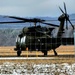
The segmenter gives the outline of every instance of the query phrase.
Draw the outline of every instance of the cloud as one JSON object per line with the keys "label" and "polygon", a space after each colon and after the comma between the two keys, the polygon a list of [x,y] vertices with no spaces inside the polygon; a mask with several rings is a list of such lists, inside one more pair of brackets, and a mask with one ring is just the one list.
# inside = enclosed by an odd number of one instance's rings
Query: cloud
{"label": "cloud", "polygon": [[71,13],[69,14],[74,13],[75,13],[75,9],[74,6],[75,0],[0,0],[0,4],[1,2],[0,7],[0,15],[7,15],[22,16],[31,16],[29,17],[34,16],[57,16],[61,14],[61,13],[58,8],[58,6],[62,6],[60,7],[63,8],[63,2],[65,2],[67,6],[68,13]]}

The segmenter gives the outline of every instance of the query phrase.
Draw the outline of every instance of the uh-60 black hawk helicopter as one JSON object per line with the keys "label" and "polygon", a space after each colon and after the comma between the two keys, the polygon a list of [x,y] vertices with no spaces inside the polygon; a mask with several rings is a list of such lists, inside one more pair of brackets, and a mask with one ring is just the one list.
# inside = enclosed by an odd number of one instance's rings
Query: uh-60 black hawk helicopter
{"label": "uh-60 black hawk helicopter", "polygon": [[[12,16],[8,16],[6,17],[17,19],[22,21],[8,22],[1,22],[1,24],[4,23],[21,23],[30,22],[34,23],[35,26],[29,27],[25,27],[23,28],[21,33],[17,36],[16,41],[16,46],[15,50],[17,50],[17,56],[20,56],[22,51],[27,49],[25,48],[28,48],[30,52],[31,51],[37,51],[35,50],[41,51],[45,54],[43,55],[46,56],[48,51],[53,49],[53,50],[56,57],[57,53],[55,50],[57,48],[61,45],[72,44],[70,45],[74,44],[74,38],[64,38],[61,36],[65,33],[64,24],[66,19],[66,29],[68,29],[67,24],[67,22],[68,20],[71,25],[74,31],[74,27],[71,22],[69,18],[69,15],[67,14],[65,2],[64,5],[65,13],[59,6],[59,8],[63,14],[57,19],[60,21],[60,25],[50,24],[51,23],[46,23],[45,20],[42,20],[37,18],[29,19],[17,17]],[[56,27],[58,27],[58,31],[56,37],[53,37],[51,34],[52,32],[55,28]],[[48,29],[48,27],[38,26],[37,27],[36,23],[41,23],[47,25],[54,26],[54,28],[49,27]]]}

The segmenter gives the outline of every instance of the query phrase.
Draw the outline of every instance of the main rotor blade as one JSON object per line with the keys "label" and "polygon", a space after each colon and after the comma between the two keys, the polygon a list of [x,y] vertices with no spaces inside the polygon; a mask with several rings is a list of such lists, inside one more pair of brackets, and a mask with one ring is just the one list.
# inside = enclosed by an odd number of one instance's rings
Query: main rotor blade
{"label": "main rotor blade", "polygon": [[44,24],[52,26],[59,27],[59,25],[57,25],[49,23],[41,23]]}
{"label": "main rotor blade", "polygon": [[68,23],[66,18],[66,29],[68,29]]}
{"label": "main rotor blade", "polygon": [[43,22],[46,21],[38,18],[32,18],[34,19],[29,19],[29,22],[35,22],[35,23],[39,22]]}
{"label": "main rotor blade", "polygon": [[40,22],[44,22],[46,20],[42,20],[38,18],[34,18],[30,19],[18,17],[10,16],[4,16],[6,17],[13,18],[19,20],[21,20],[27,22],[37,22],[35,23]]}
{"label": "main rotor blade", "polygon": [[25,23],[25,21],[13,21],[15,22],[11,21],[13,22],[0,22],[0,24],[12,23]]}
{"label": "main rotor blade", "polygon": [[5,17],[17,19],[18,20],[29,21],[29,19],[19,17],[9,16],[5,16]]}
{"label": "main rotor blade", "polygon": [[59,8],[64,15],[64,12],[59,6]]}
{"label": "main rotor blade", "polygon": [[68,19],[69,22],[73,28],[74,30],[74,27],[70,20]]}
{"label": "main rotor blade", "polygon": [[[57,19],[55,20],[44,20],[47,21],[59,21]],[[71,21],[75,21],[75,19],[70,19]]]}
{"label": "main rotor blade", "polygon": [[66,5],[64,1],[64,7],[66,15],[67,14]]}

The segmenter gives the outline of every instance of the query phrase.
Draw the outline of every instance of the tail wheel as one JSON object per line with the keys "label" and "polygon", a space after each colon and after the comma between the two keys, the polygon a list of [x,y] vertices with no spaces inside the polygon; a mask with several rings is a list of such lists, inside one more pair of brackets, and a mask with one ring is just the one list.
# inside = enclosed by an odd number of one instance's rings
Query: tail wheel
{"label": "tail wheel", "polygon": [[20,56],[21,55],[21,51],[19,49],[17,52],[17,56]]}

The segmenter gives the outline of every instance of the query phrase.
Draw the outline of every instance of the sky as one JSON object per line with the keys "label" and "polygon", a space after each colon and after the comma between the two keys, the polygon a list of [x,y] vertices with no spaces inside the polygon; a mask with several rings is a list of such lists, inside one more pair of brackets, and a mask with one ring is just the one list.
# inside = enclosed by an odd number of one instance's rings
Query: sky
{"label": "sky", "polygon": [[42,17],[47,17],[45,16],[50,17],[57,17],[61,15],[63,13],[59,10],[59,6],[64,10],[63,2],[67,3],[66,4],[68,14],[72,14],[75,13],[75,7],[74,9],[75,5],[75,0],[0,0],[0,15],[7,15],[12,16],[27,17],[37,17],[41,16]]}

